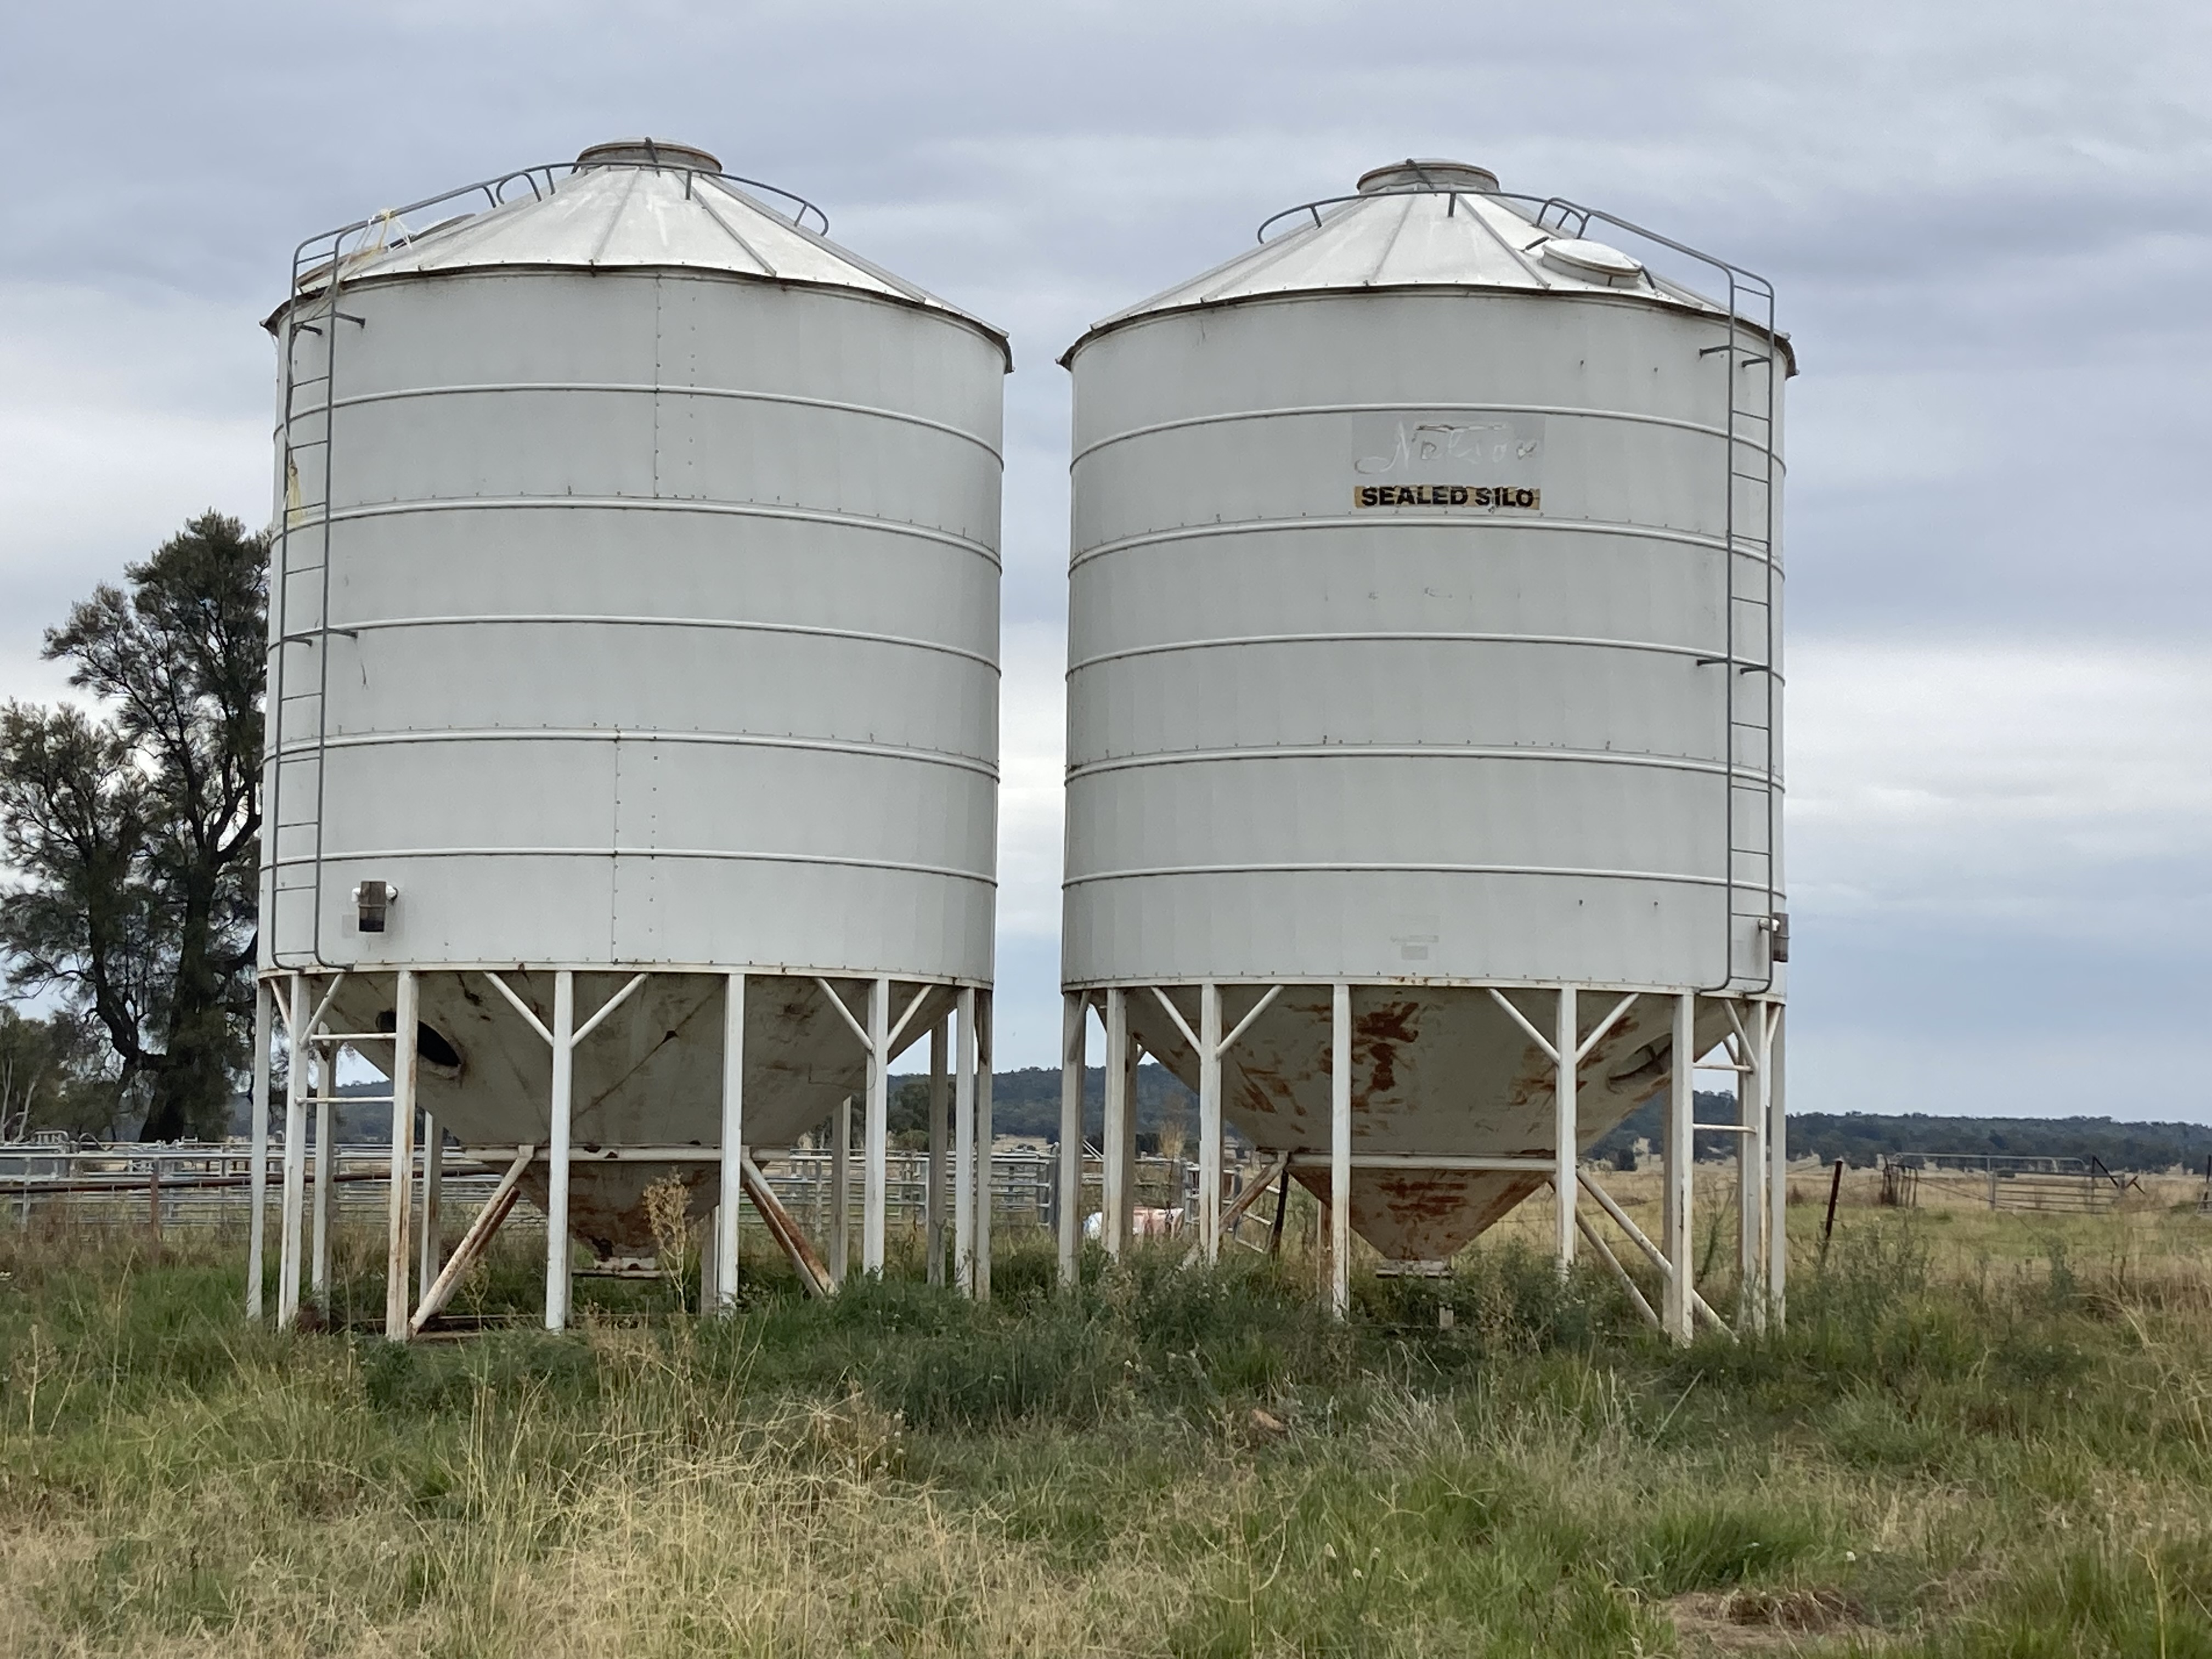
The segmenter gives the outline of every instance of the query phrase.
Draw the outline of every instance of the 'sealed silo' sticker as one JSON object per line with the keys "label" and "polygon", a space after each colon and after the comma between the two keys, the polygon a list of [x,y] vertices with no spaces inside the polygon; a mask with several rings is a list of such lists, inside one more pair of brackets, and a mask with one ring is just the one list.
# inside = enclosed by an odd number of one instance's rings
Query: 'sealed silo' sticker
{"label": "'sealed silo' sticker", "polygon": [[1489,511],[1540,512],[1540,489],[1530,487],[1425,483],[1418,484],[1367,484],[1354,487],[1355,508],[1422,507]]}

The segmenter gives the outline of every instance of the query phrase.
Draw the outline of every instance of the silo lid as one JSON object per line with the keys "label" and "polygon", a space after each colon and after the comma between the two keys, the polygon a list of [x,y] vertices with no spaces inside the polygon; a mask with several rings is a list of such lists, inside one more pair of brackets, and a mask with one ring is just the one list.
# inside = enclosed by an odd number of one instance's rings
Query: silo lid
{"label": "silo lid", "polygon": [[[1537,222],[1540,200],[1503,194],[1497,175],[1485,167],[1455,161],[1410,158],[1372,169],[1360,177],[1356,195],[1295,209],[1263,226],[1261,244],[1205,273],[1096,323],[1060,360],[1065,365],[1090,339],[1146,316],[1306,293],[1419,289],[1577,294],[1611,293],[1722,317],[1725,308],[1685,287],[1657,276],[1626,252]],[[1271,228],[1295,216],[1299,222],[1280,231]]]}
{"label": "silo lid", "polygon": [[1361,195],[1422,190],[1454,190],[1494,194],[1500,188],[1498,177],[1488,168],[1449,160],[1409,158],[1371,169],[1359,177],[1355,189]]}
{"label": "silo lid", "polygon": [[[378,279],[502,269],[692,270],[787,284],[843,289],[958,319],[988,336],[1012,359],[1006,333],[831,241],[720,170],[718,159],[698,147],[656,139],[618,139],[586,148],[565,177],[556,169],[511,176],[507,200],[495,207],[413,231],[398,219],[373,222],[367,246],[349,242],[343,279],[348,287]],[[327,283],[328,263],[302,274],[301,293],[317,291]]]}

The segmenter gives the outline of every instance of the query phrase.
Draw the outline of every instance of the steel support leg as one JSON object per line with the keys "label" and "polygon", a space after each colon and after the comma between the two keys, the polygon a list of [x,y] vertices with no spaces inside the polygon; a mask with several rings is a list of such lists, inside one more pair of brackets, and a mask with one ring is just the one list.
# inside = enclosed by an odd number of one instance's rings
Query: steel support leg
{"label": "steel support leg", "polygon": [[1127,1058],[1129,1044],[1126,990],[1117,987],[1106,991],[1106,1049],[1104,1068],[1104,1115],[1103,1139],[1102,1242],[1109,1258],[1119,1261],[1127,1245],[1128,1215],[1132,1200],[1129,1159],[1125,1149],[1133,1139],[1133,1106]]}
{"label": "steel support leg", "polygon": [[310,1296],[319,1308],[328,1308],[331,1211],[336,1160],[333,1157],[336,1047],[310,1046],[307,1052],[313,1065],[311,1085],[314,1106],[314,1150],[310,1268]]}
{"label": "steel support leg", "polygon": [[1555,1261],[1558,1271],[1564,1276],[1573,1266],[1577,1239],[1576,1212],[1577,1188],[1578,1127],[1577,1084],[1579,1033],[1577,988],[1569,985],[1559,990],[1555,1034],[1554,1142]]}
{"label": "steel support leg", "polygon": [[574,974],[569,969],[556,972],[551,1051],[550,1125],[548,1145],[547,1251],[544,1321],[548,1330],[564,1330],[570,1308],[569,1210],[574,1033]]}
{"label": "steel support leg", "polygon": [[1788,1153],[1785,1103],[1786,1066],[1784,1048],[1786,1024],[1786,1006],[1778,1001],[1767,1005],[1765,1054],[1763,1065],[1767,1122],[1766,1146],[1769,1165],[1766,1200],[1768,1206],[1766,1294],[1770,1318],[1778,1329],[1784,1319],[1787,1253],[1786,1223]]}
{"label": "steel support leg", "polygon": [[254,1008],[254,1047],[252,1058],[250,1114],[249,1235],[245,1310],[248,1320],[258,1321],[263,1313],[267,1195],[267,1161],[270,1139],[269,1098],[273,1013],[271,988],[266,981],[256,979]]}
{"label": "steel support leg", "polygon": [[945,1284],[945,1209],[949,1126],[948,1049],[946,1021],[940,1019],[931,1030],[929,1045],[928,1143],[925,1224],[927,1284],[935,1287]]}
{"label": "steel support leg", "polygon": [[726,975],[724,1027],[720,1138],[720,1198],[715,1214],[715,1263],[714,1305],[726,1310],[734,1304],[738,1285],[738,1228],[743,1188],[744,1032],[746,982],[743,972]]}
{"label": "steel support leg", "polygon": [[1691,1304],[1694,1265],[1692,1250],[1694,1139],[1695,994],[1684,992],[1677,996],[1672,1044],[1672,1059],[1662,1157],[1662,1249],[1671,1270],[1665,1290],[1662,1321],[1666,1331],[1676,1342],[1688,1343],[1692,1333]]}
{"label": "steel support leg", "polygon": [[290,1328],[297,1322],[301,1285],[305,1198],[307,1122],[306,1105],[309,1072],[306,1028],[311,1014],[306,976],[294,973],[289,984],[291,1011],[280,1224],[280,1256],[276,1320],[280,1328]]}
{"label": "steel support leg", "polygon": [[1737,1073],[1738,1121],[1744,1132],[1736,1137],[1739,1226],[1737,1329],[1742,1333],[1763,1328],[1766,1304],[1765,1231],[1767,1213],[1765,1194],[1767,1162],[1765,1158],[1763,1059],[1765,1003],[1748,1000],[1742,1004],[1743,1036]]}
{"label": "steel support leg", "polygon": [[412,969],[398,971],[395,999],[394,1051],[388,1192],[386,1330],[388,1340],[404,1342],[410,1334],[409,1229],[417,1068],[418,981]]}
{"label": "steel support leg", "polygon": [[975,1165],[976,1170],[975,1295],[979,1301],[988,1301],[991,1292],[992,1239],[994,1208],[993,1052],[994,1048],[993,1001],[989,991],[978,994],[979,1054],[975,1090]]}
{"label": "steel support leg", "polygon": [[419,1243],[418,1299],[426,1297],[442,1267],[443,1128],[427,1109],[422,1115],[422,1191],[420,1211],[421,1237]]}
{"label": "steel support leg", "polygon": [[1059,1135],[1057,1241],[1059,1281],[1063,1289],[1073,1290],[1079,1284],[1081,1241],[1082,1107],[1088,1016],[1085,999],[1079,994],[1069,993],[1063,995],[1062,1066]]}
{"label": "steel support leg", "polygon": [[1340,981],[1334,986],[1331,1050],[1331,1168],[1329,1218],[1329,1309],[1340,1320],[1349,1316],[1350,1295],[1352,1070],[1352,1031],[1351,986]]}
{"label": "steel support leg", "polygon": [[885,1267],[887,1243],[888,1158],[888,1083],[890,981],[879,976],[871,983],[868,1003],[869,1063],[864,1132],[862,1272],[880,1278]]}
{"label": "steel support leg", "polygon": [[1202,1259],[1210,1266],[1218,1263],[1220,1252],[1224,1144],[1221,1055],[1223,1018],[1220,986],[1208,982],[1200,987],[1200,1135],[1198,1221]]}
{"label": "steel support leg", "polygon": [[850,1244],[849,1231],[852,1097],[847,1097],[842,1100],[832,1119],[829,1265],[833,1284],[841,1287],[849,1270]]}
{"label": "steel support leg", "polygon": [[954,1150],[955,1284],[963,1294],[974,1294],[975,1128],[975,1081],[977,1049],[975,993],[973,988],[962,988],[957,995],[955,1024],[956,1034]]}

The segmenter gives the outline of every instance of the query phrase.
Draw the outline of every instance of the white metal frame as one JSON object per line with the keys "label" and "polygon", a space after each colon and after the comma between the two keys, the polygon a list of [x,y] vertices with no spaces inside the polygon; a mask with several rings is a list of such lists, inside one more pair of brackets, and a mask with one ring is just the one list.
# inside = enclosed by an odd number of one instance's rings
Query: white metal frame
{"label": "white metal frame", "polygon": [[[1572,1270],[1579,1244],[1586,1244],[1642,1314],[1678,1341],[1689,1341],[1698,1322],[1729,1330],[1691,1281],[1695,1133],[1719,1131],[1741,1135],[1737,1163],[1739,1322],[1752,1331],[1783,1316],[1786,1255],[1786,1135],[1781,1054],[1784,1004],[1768,996],[1717,996],[1692,989],[1632,989],[1574,985],[1477,985],[1553,1066],[1553,1150],[1547,1157],[1362,1153],[1354,1149],[1352,998],[1363,981],[1335,981],[1331,988],[1330,1142],[1327,1155],[1299,1149],[1282,1156],[1289,1170],[1328,1169],[1331,1199],[1324,1230],[1328,1305],[1340,1317],[1348,1311],[1352,1225],[1348,1195],[1354,1170],[1385,1168],[1542,1173],[1554,1197],[1553,1254],[1562,1275]],[[1060,1283],[1071,1289],[1079,1277],[1081,1238],[1082,1096],[1091,1012],[1097,1011],[1105,1036],[1101,1236],[1109,1259],[1120,1260],[1130,1244],[1135,1124],[1134,1073],[1143,1047],[1129,1024],[1128,998],[1150,994],[1198,1057],[1200,1111],[1198,1240],[1185,1261],[1219,1260],[1224,1158],[1221,1060],[1290,983],[1260,983],[1257,1000],[1224,1035],[1222,982],[1199,981],[1200,1015],[1196,1030],[1168,993],[1191,983],[1111,985],[1064,992],[1058,1243]],[[1655,1244],[1579,1164],[1578,1072],[1600,1042],[1645,996],[1673,1002],[1668,1106],[1662,1139],[1662,1241]],[[1577,1200],[1586,1193],[1660,1273],[1662,1306],[1655,1310]],[[1733,1069],[1739,1076],[1740,1123],[1694,1123],[1694,1079],[1698,1069]],[[1723,1062],[1697,1053],[1696,1014],[1700,1000],[1723,1007],[1730,1023]],[[1510,992],[1548,993],[1554,999],[1549,1034],[1509,995]],[[1588,1031],[1580,1023],[1584,990],[1613,997],[1607,1012]]]}
{"label": "white metal frame", "polygon": [[[327,1291],[334,1162],[319,1150],[330,1143],[337,1050],[374,1042],[394,1044],[392,1094],[392,1114],[386,1272],[386,1335],[405,1341],[434,1316],[513,1207],[524,1172],[542,1156],[548,1176],[545,1328],[564,1329],[570,1312],[571,1247],[568,1227],[574,1051],[652,976],[641,970],[579,1024],[574,979],[580,972],[623,973],[623,969],[550,969],[554,1004],[549,1024],[493,967],[392,968],[395,1032],[331,1030],[328,1012],[349,970],[267,973],[257,986],[246,1315],[258,1321],[264,1310],[272,1038],[280,1024],[290,1051],[279,1202],[276,1323],[289,1328],[300,1320],[303,1273],[314,1297]],[[486,981],[552,1051],[549,1133],[544,1145],[514,1148],[514,1164],[448,1258],[441,1255],[442,1131],[423,1114],[420,1160],[416,1142],[420,975],[431,970]],[[947,1020],[931,1030],[931,1174],[926,1206],[935,1280],[941,1283],[946,1152],[957,1157],[955,1256],[960,1289],[978,1297],[989,1296],[990,1082],[989,992],[955,986],[956,1076],[946,1078]],[[726,971],[720,1148],[604,1148],[607,1157],[636,1150],[661,1158],[684,1153],[720,1164],[719,1198],[702,1253],[702,1307],[729,1308],[737,1296],[740,1203],[774,1200],[746,1153],[743,1085],[747,973]],[[868,1051],[861,1271],[881,1273],[887,1243],[889,1061],[914,1017],[940,982],[921,984],[896,1022],[890,1019],[890,977],[870,980],[866,1021],[858,1019],[828,978],[811,975]],[[811,1291],[827,1293],[843,1275],[828,1271],[791,1218],[779,1205],[763,1217]],[[310,1196],[306,1119],[310,1104],[317,1109],[317,1158]],[[948,1080],[958,1101],[957,1146],[945,1146]]]}

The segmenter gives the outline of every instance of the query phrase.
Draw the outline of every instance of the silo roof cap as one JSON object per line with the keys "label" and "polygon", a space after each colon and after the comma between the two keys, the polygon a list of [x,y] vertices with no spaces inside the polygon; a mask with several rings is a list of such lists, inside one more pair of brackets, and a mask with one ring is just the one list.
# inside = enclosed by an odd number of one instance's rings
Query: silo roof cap
{"label": "silo roof cap", "polygon": [[718,173],[723,170],[719,158],[701,148],[666,140],[656,140],[647,137],[609,141],[587,147],[578,155],[574,165],[579,169],[601,165],[623,164],[689,168]]}
{"label": "silo roof cap", "polygon": [[1358,178],[1356,193],[1293,208],[1263,224],[1259,246],[1093,325],[1060,360],[1065,365],[1091,339],[1151,315],[1306,294],[1401,289],[1462,289],[1573,295],[1607,294],[1724,318],[1725,307],[1677,283],[1664,279],[1622,251],[1539,220],[1548,204],[1543,199],[1504,193],[1492,171],[1466,162],[1411,158],[1373,168]]}
{"label": "silo roof cap", "polygon": [[1448,160],[1409,158],[1369,170],[1359,177],[1355,189],[1362,195],[1413,191],[1454,190],[1493,194],[1501,187],[1498,176],[1489,169],[1471,164]]}
{"label": "silo roof cap", "polygon": [[[495,190],[507,198],[492,207],[480,185],[473,197],[484,210],[441,219],[426,208],[418,230],[398,215],[383,215],[344,243],[343,281],[348,287],[374,280],[496,270],[562,269],[593,271],[651,269],[702,271],[784,284],[839,289],[865,294],[959,319],[989,337],[1012,361],[1006,333],[830,240],[825,217],[805,203],[796,216],[764,199],[775,188],[724,175],[717,157],[698,147],[656,139],[619,139],[587,147],[564,176],[558,167],[511,174]],[[301,274],[301,295],[327,285],[328,261]],[[433,204],[469,204],[459,192]],[[819,231],[804,222],[810,212],[822,223]]]}

